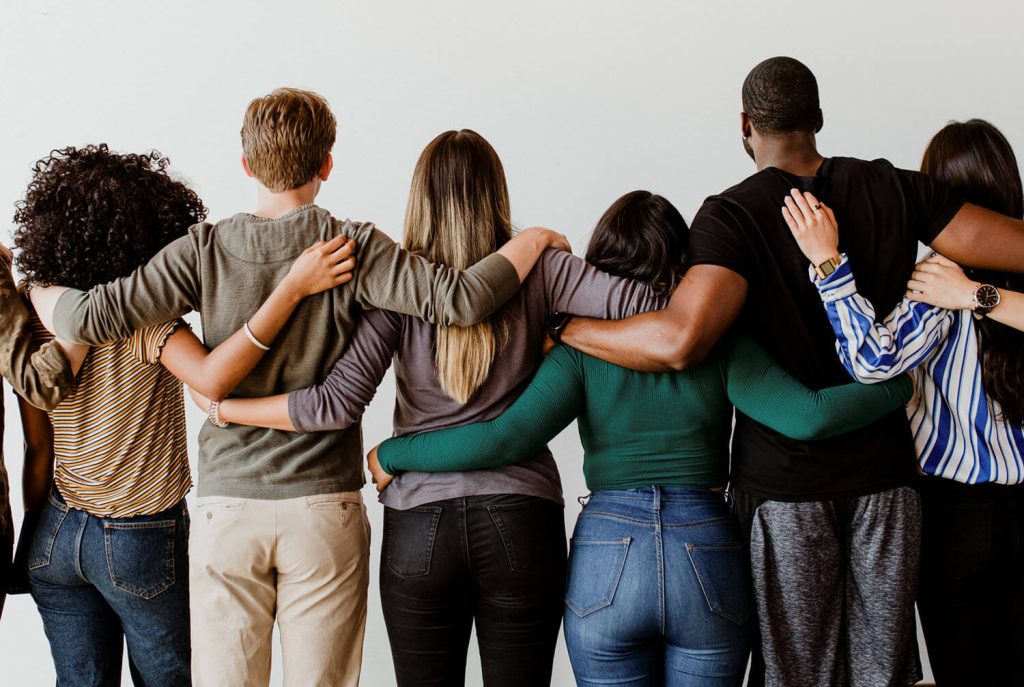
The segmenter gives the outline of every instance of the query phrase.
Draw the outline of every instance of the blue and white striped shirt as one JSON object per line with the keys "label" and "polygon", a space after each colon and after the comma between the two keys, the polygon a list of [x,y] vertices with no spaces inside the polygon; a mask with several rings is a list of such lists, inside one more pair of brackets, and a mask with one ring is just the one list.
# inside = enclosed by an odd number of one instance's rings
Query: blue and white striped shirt
{"label": "blue and white striped shirt", "polygon": [[836,348],[844,368],[859,381],[872,384],[914,370],[915,395],[907,407],[920,467],[924,473],[969,484],[981,483],[1018,484],[1024,482],[1024,428],[1003,422],[999,405],[984,393],[977,330],[972,312],[966,310],[948,311],[904,298],[880,324],[875,322],[875,310],[869,300],[858,294],[852,270],[844,255],[838,270],[819,282],[812,273],[837,339]]}

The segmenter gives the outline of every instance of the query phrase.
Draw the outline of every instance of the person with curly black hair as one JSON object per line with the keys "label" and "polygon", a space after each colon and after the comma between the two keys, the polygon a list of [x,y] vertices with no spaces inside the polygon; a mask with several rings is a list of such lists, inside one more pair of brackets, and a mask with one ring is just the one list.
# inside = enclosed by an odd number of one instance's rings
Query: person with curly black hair
{"label": "person with curly black hair", "polygon": [[[41,511],[27,557],[29,587],[41,613],[60,685],[119,684],[125,640],[135,684],[170,686],[191,685],[188,556],[189,519],[184,499],[191,486],[180,380],[222,398],[258,363],[301,299],[351,279],[353,243],[341,236],[308,248],[245,326],[210,353],[180,318],[142,329],[125,339],[97,346],[71,361],[76,377],[72,392],[47,415],[23,405],[23,423],[29,451],[24,483],[26,505]],[[206,208],[193,190],[167,173],[168,160],[158,153],[116,154],[103,145],[59,150],[37,163],[24,200],[17,205],[15,244],[21,251],[18,262],[31,284],[65,283],[87,288],[128,275],[206,215]],[[47,337],[42,321],[36,330]]]}

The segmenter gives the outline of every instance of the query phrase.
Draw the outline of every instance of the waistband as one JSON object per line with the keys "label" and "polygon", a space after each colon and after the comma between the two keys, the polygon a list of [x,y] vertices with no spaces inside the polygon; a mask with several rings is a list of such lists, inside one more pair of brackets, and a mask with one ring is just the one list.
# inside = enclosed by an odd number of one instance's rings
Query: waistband
{"label": "waistband", "polygon": [[580,503],[590,503],[611,502],[626,502],[636,505],[648,504],[652,509],[659,509],[663,503],[725,503],[725,492],[716,492],[704,489],[695,489],[683,487],[653,485],[649,486],[620,490],[602,490],[594,492],[588,497],[581,498]]}

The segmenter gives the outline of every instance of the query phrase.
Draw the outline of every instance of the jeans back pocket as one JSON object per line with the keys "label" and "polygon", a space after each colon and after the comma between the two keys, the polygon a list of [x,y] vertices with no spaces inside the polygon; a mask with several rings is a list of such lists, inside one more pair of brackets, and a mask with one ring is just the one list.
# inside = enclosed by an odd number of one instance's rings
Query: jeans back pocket
{"label": "jeans back pocket", "polygon": [[69,511],[67,507],[59,503],[51,496],[43,506],[41,514],[33,536],[28,556],[28,570],[36,570],[48,566],[51,561],[54,544],[61,527]]}
{"label": "jeans back pocket", "polygon": [[571,540],[568,581],[565,601],[567,606],[579,617],[584,617],[612,604],[617,590],[632,539],[627,537],[622,539],[608,540],[590,540],[574,538]]}
{"label": "jeans back pocket", "polygon": [[104,522],[104,538],[109,575],[114,586],[124,591],[147,600],[155,597],[175,584],[175,544],[177,524],[174,520],[134,522]]}
{"label": "jeans back pocket", "polygon": [[743,624],[751,616],[753,603],[752,585],[749,573],[749,564],[745,547],[739,544],[711,545],[701,545],[687,544],[687,553],[709,608],[712,612],[737,624]]}
{"label": "jeans back pocket", "polygon": [[424,506],[405,510],[400,510],[389,508],[385,510],[385,543],[383,555],[385,563],[391,571],[402,577],[417,577],[429,574],[434,542],[442,511],[441,507]]}

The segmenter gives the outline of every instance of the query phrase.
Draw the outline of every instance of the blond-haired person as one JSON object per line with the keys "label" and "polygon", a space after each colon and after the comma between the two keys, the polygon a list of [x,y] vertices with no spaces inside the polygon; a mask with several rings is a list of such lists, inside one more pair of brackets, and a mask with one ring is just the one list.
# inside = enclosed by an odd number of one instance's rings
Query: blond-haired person
{"label": "blond-haired person", "polygon": [[[504,468],[458,473],[407,473],[397,478],[380,498],[386,507],[380,576],[383,607],[398,685],[463,685],[470,632],[475,623],[485,686],[537,686],[548,684],[563,606],[566,553],[561,485],[552,455],[545,446],[529,459]],[[344,355],[321,385],[266,399],[231,399],[221,408],[224,420],[293,431],[318,433],[357,426],[363,411],[394,358],[398,392],[393,428],[398,435],[463,425],[496,417],[518,397],[541,363],[546,317],[556,312],[573,312],[596,317],[622,317],[659,306],[666,299],[653,287],[607,274],[567,253],[548,251],[514,298],[490,319],[467,329],[435,326],[405,315],[381,310],[367,313]],[[500,159],[487,140],[471,130],[443,132],[426,146],[414,171],[405,224],[404,247],[454,268],[467,267],[513,241],[507,184]]]}
{"label": "blond-haired person", "polygon": [[[351,284],[305,299],[255,371],[234,390],[238,396],[259,396],[301,388],[322,379],[345,347],[364,308],[387,308],[444,324],[468,326],[486,318],[514,293],[545,247],[564,245],[564,239],[548,230],[529,230],[496,254],[464,270],[443,267],[405,251],[370,223],[337,219],[313,201],[332,171],[336,121],[326,101],[314,92],[284,88],[252,101],[245,112],[241,134],[244,170],[258,182],[256,209],[215,223],[198,223],[131,276],[85,291],[39,293],[37,305],[57,300],[54,318],[56,333],[66,340],[96,344],[127,337],[136,329],[173,319],[190,310],[201,311],[206,346],[215,346],[243,326],[286,273],[292,261],[311,243],[341,234],[356,240],[359,264]],[[353,685],[358,682],[366,613],[369,530],[359,491],[364,482],[360,427],[314,434],[293,434],[243,426],[222,426],[215,401],[207,407],[211,420],[200,432],[198,500],[190,544],[194,683],[200,686],[265,685],[269,682],[272,630],[276,619],[280,630],[286,685]]]}

